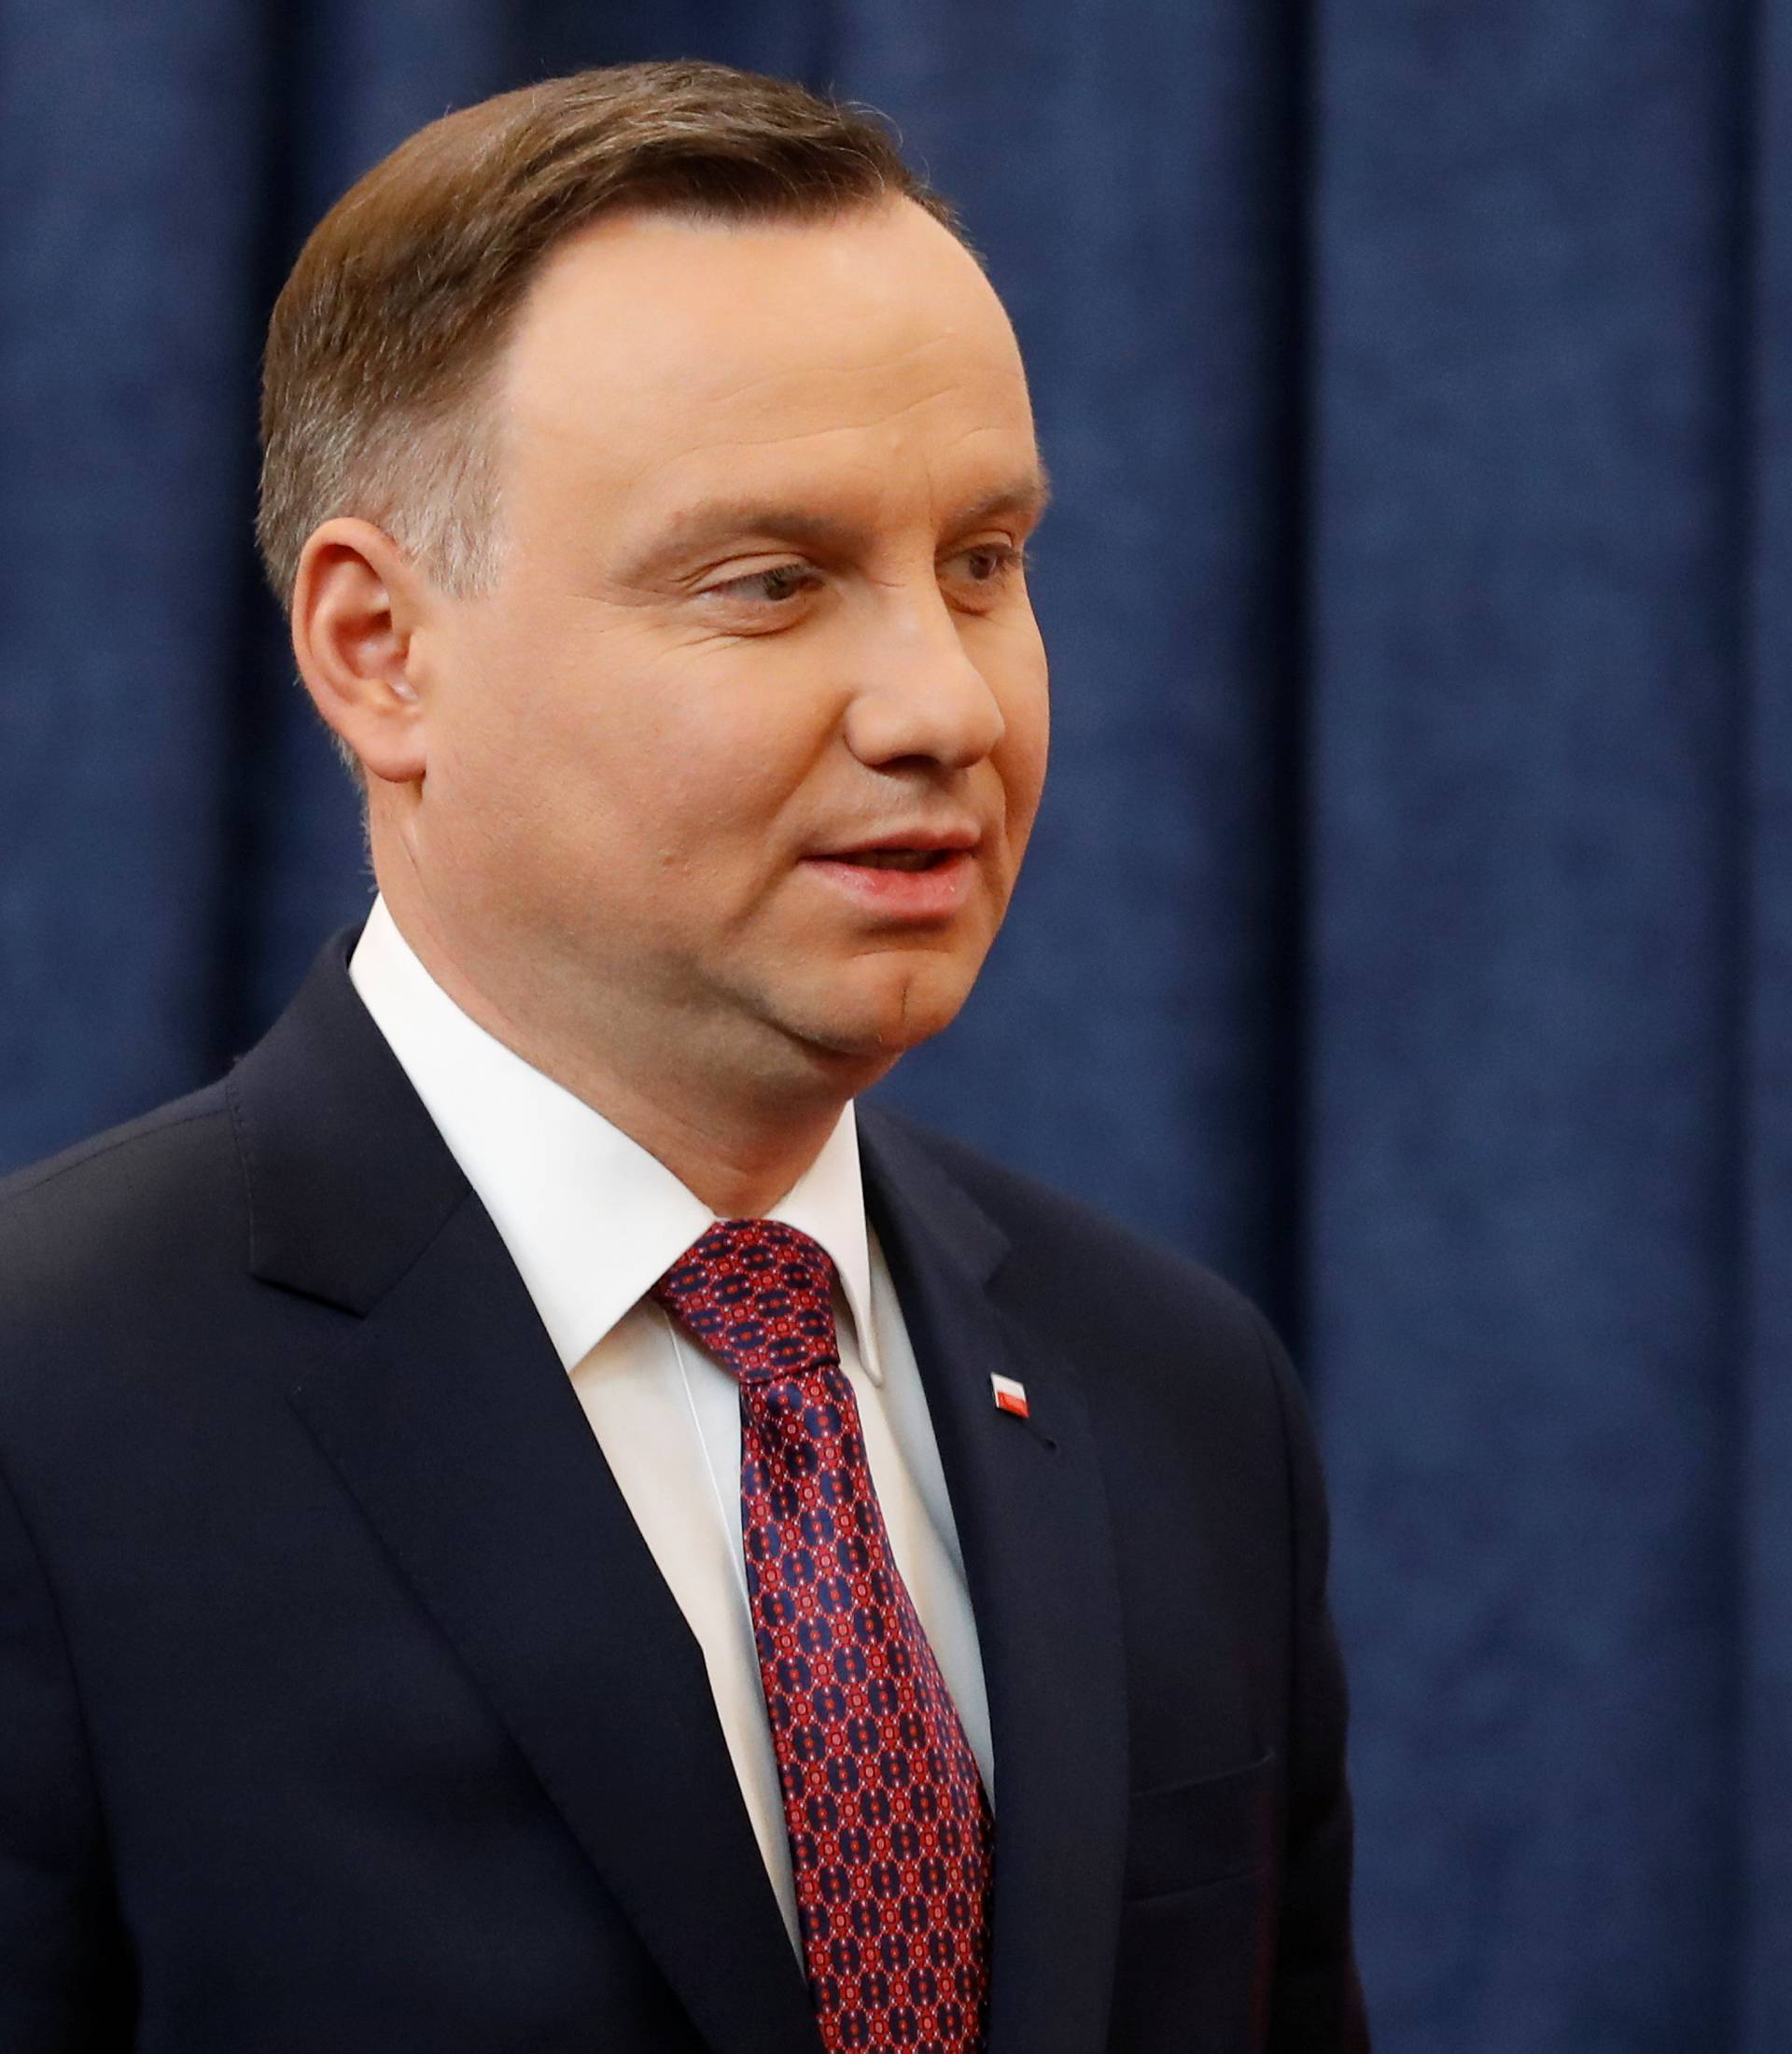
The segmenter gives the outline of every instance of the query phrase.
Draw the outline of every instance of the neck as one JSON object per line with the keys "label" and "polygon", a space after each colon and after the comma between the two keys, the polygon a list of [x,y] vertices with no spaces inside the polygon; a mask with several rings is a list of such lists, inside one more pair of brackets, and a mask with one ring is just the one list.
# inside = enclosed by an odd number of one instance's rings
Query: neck
{"label": "neck", "polygon": [[590,1031],[557,1024],[549,1008],[518,1003],[507,994],[524,980],[478,972],[432,919],[427,902],[395,905],[388,892],[387,909],[426,971],[466,1014],[514,1054],[579,1098],[655,1157],[719,1218],[755,1217],[771,1210],[812,1164],[833,1132],[847,1101],[868,1083],[856,1064],[839,1068],[819,1054],[774,1087],[762,1077],[741,1081],[714,1051],[686,1050],[681,1063],[658,1044],[650,1062],[631,1063]]}

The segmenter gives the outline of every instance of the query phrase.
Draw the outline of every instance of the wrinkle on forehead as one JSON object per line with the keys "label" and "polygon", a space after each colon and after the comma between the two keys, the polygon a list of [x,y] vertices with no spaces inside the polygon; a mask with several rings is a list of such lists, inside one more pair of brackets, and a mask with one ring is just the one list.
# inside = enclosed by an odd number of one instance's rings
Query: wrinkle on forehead
{"label": "wrinkle on forehead", "polygon": [[[731,423],[727,417],[733,402],[724,402],[714,410],[723,432],[718,437],[702,437],[701,446],[713,451],[746,450],[779,444],[795,447],[833,436],[871,437],[889,441],[900,440],[903,429],[919,413],[959,396],[954,387],[945,386],[930,393],[920,394],[889,408],[870,409],[856,416],[835,416],[810,427],[771,422],[765,433],[754,435],[748,426]],[[981,432],[1001,432],[997,423],[975,421],[947,430],[959,440]]]}
{"label": "wrinkle on forehead", "polygon": [[[921,356],[949,349],[959,338],[957,329],[936,328],[875,359],[858,364],[837,363],[827,367],[827,375],[842,382],[874,383],[902,378],[906,366]],[[757,371],[743,370],[731,381],[719,380],[711,392],[693,395],[701,403],[721,404],[750,403],[756,396],[765,392],[779,393],[799,378],[814,374],[810,367],[800,369],[785,361]],[[948,391],[955,381],[948,374],[934,390]],[[922,404],[928,396],[920,394],[905,404]],[[717,362],[716,370],[726,371],[725,362]],[[813,346],[813,332],[806,340]]]}

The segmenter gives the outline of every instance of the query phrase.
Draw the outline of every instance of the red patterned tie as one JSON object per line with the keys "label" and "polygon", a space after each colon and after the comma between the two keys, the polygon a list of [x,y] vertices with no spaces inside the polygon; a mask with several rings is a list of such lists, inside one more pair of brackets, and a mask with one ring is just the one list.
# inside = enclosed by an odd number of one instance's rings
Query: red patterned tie
{"label": "red patterned tie", "polygon": [[780,1222],[750,1219],[717,1223],[657,1284],[653,1295],[740,1380],[742,1536],[760,1669],[777,1762],[809,1986],[825,2047],[911,2050],[911,2054],[970,2054],[983,2045],[993,1827],[975,1761],[891,1551],[865,1459],[856,1401],[839,1362],[832,1305],[833,1264],[812,1238]]}

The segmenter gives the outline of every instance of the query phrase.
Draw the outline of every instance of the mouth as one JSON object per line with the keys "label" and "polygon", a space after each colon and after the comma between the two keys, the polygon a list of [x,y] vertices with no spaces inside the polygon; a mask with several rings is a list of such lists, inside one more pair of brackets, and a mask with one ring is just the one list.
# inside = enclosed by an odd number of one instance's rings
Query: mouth
{"label": "mouth", "polygon": [[886,922],[927,924],[952,919],[964,909],[973,895],[977,870],[974,851],[981,837],[969,830],[959,832],[905,836],[844,849],[819,851],[807,858],[805,866],[816,877],[832,885],[858,912]]}
{"label": "mouth", "polygon": [[923,848],[893,846],[848,852],[830,859],[868,868],[916,873],[935,869],[950,861],[959,851],[944,848]]}
{"label": "mouth", "polygon": [[895,828],[889,835],[867,834],[855,844],[817,849],[811,853],[819,859],[883,869],[920,872],[938,868],[977,848],[983,837],[978,822],[963,817],[947,822]]}

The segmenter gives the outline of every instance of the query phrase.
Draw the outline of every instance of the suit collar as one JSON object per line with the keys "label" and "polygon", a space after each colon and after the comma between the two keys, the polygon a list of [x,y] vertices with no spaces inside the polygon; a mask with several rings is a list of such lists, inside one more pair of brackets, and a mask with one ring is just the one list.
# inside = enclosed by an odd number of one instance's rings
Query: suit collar
{"label": "suit collar", "polygon": [[251,1268],[256,1278],[358,1314],[369,1313],[432,1242],[468,1195],[468,1183],[427,1111],[350,984],[346,963],[357,931],[351,929],[327,943],[297,995],[263,1039],[233,1069],[226,1087],[248,1196]]}
{"label": "suit collar", "polygon": [[[340,937],[326,949],[278,1037],[278,1071],[309,1044],[287,1027],[310,1025],[331,1052],[352,1029],[365,1041],[370,1019],[388,1060],[357,1062],[354,1091],[362,1104],[388,1096],[408,1164],[429,1157],[413,1223],[427,1237],[469,1182],[493,1221],[568,1373],[714,1221],[711,1210],[632,1139],[480,1027],[432,979],[378,900],[358,939]],[[353,1198],[380,1177],[377,1162],[360,1167],[330,1212],[344,1232],[321,1237],[315,1215],[292,1223],[279,1202],[293,1187],[290,1169],[304,1165],[303,1185],[340,1177],[340,1135],[331,1120],[293,1119],[289,1092],[270,1106],[254,1090],[238,1096],[251,1125],[243,1137],[257,1167],[276,1148],[285,1160],[249,1181],[257,1217],[257,1275],[366,1311],[383,1269],[371,1249],[345,1245],[351,1223],[376,1237],[413,1217],[368,1219]],[[855,1115],[848,1105],[815,1162],[771,1212],[825,1247],[835,1265],[868,1376],[883,1381],[871,1310],[870,1263]],[[305,1089],[307,1103],[328,1085],[314,1061]],[[421,1132],[410,1115],[416,1100],[427,1115]],[[347,960],[348,1004],[341,1005],[343,961]],[[329,1161],[316,1145],[330,1134]]]}

